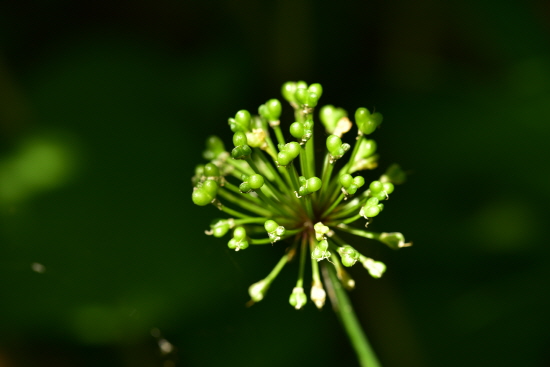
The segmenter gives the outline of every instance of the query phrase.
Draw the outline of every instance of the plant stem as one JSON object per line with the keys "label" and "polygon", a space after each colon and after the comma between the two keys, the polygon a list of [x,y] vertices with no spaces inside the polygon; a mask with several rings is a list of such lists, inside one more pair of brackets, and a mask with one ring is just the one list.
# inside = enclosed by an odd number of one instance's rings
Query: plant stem
{"label": "plant stem", "polygon": [[333,292],[328,292],[333,294],[332,300],[334,309],[345,330],[348,335],[362,367],[381,367],[381,366],[369,342],[360,325],[346,292],[337,278],[334,267],[330,266],[323,266],[324,274],[328,271]]}
{"label": "plant stem", "polygon": [[322,217],[325,217],[332,212],[345,196],[346,195],[342,192],[336,201],[334,201],[332,205],[324,212],[323,211]]}

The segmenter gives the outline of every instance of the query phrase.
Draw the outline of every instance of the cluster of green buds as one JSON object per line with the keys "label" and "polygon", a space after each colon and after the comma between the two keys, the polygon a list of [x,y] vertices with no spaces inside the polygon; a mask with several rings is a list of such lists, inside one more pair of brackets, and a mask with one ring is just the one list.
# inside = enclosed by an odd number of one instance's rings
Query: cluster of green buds
{"label": "cluster of green buds", "polygon": [[[232,235],[227,244],[229,248],[238,251],[264,244],[287,246],[285,253],[265,278],[250,286],[249,294],[253,303],[264,299],[270,285],[286,264],[298,257],[298,277],[289,299],[290,304],[297,309],[303,308],[308,299],[304,286],[306,265],[310,263],[312,285],[308,296],[318,308],[323,308],[326,298],[325,286],[331,279],[327,276],[321,281],[321,276],[332,270],[345,288],[352,289],[355,283],[345,268],[360,263],[375,278],[381,277],[386,268],[384,264],[364,255],[348,243],[350,234],[378,241],[395,250],[411,245],[400,232],[374,232],[364,228],[385,209],[383,203],[392,194],[396,185],[404,182],[405,174],[398,165],[392,165],[380,176],[368,184],[358,172],[377,168],[376,142],[368,138],[382,122],[382,115],[361,107],[355,111],[356,134],[343,143],[346,134],[352,130],[353,123],[344,109],[328,105],[320,108],[320,121],[324,129],[315,136],[314,111],[323,92],[321,85],[300,81],[284,83],[281,94],[294,110],[294,120],[287,134],[282,130],[280,122],[282,108],[280,100],[272,99],[259,107],[258,114],[254,116],[245,110],[240,110],[228,122],[233,135],[233,148],[227,151],[220,137],[212,136],[208,138],[203,156],[209,162],[196,168],[192,198],[194,203],[200,206],[212,205],[227,214],[230,218],[214,220],[205,234],[222,237],[231,231]],[[314,140],[325,136],[326,152],[322,161],[316,161]],[[351,224],[365,221],[357,227]],[[364,185],[369,189],[359,192]]]}

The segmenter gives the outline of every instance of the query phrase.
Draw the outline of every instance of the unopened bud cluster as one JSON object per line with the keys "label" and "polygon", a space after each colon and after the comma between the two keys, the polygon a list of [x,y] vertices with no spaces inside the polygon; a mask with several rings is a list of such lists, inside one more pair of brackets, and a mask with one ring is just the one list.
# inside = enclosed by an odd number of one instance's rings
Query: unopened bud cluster
{"label": "unopened bud cluster", "polygon": [[[373,232],[365,229],[370,221],[381,213],[396,184],[404,183],[405,175],[398,165],[392,165],[381,176],[369,182],[357,172],[375,169],[378,161],[377,146],[374,140],[368,138],[382,122],[382,114],[358,107],[354,116],[357,133],[345,135],[353,129],[353,123],[344,109],[328,105],[321,108],[319,116],[324,130],[315,135],[314,111],[323,92],[321,85],[316,83],[308,86],[304,81],[284,83],[281,94],[294,110],[294,120],[286,131],[282,129],[280,119],[282,108],[280,100],[272,99],[259,107],[257,116],[242,109],[227,121],[233,134],[233,148],[226,149],[221,139],[215,136],[208,137],[203,157],[210,162],[197,166],[193,180],[193,202],[199,206],[212,205],[230,216],[226,219],[215,219],[206,234],[221,237],[231,234],[226,246],[236,251],[248,249],[252,245],[272,244],[286,246],[286,252],[267,276],[249,287],[250,298],[255,302],[262,300],[272,282],[287,263],[298,257],[298,272],[297,281],[290,295],[289,303],[298,310],[309,300],[304,289],[305,269],[309,261],[311,270],[311,287],[308,296],[319,309],[325,304],[326,294],[320,274],[320,266],[333,266],[339,279],[347,289],[353,288],[355,282],[344,269],[360,262],[374,279],[381,277],[387,266],[360,253],[361,241],[355,241],[353,248],[344,237],[350,234],[382,242],[393,250],[409,246],[400,232]],[[323,139],[326,151],[322,161],[316,162],[314,139]],[[350,224],[363,221],[358,228]]]}

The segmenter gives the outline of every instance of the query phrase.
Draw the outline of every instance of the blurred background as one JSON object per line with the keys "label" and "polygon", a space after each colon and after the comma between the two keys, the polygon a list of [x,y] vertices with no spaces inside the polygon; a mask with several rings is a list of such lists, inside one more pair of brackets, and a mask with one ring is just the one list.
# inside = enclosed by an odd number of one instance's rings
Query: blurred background
{"label": "blurred background", "polygon": [[372,180],[394,161],[410,173],[407,184],[397,188],[383,214],[369,227],[376,231],[401,231],[415,246],[395,252],[381,245],[368,246],[368,255],[385,262],[389,270],[381,280],[372,279],[359,266],[350,269],[358,285],[351,295],[360,319],[384,366],[550,366],[549,300],[550,254],[546,235],[549,219],[550,181],[548,140],[550,136],[550,5],[544,1],[319,1],[307,0],[253,1],[50,1],[4,1],[0,6],[0,367],[55,366],[354,366],[357,359],[329,306],[320,312],[311,304],[299,313],[287,304],[296,276],[295,263],[280,275],[264,301],[247,309],[247,287],[265,276],[276,262],[281,249],[254,248],[238,253],[229,251],[225,241],[203,235],[213,217],[220,216],[214,207],[198,208],[191,203],[191,176],[201,157],[205,138],[214,132],[230,142],[227,119],[240,109],[254,110],[269,98],[280,98],[281,83],[291,79],[322,83],[325,92],[320,102],[346,108],[351,115],[360,106],[382,112],[386,120],[375,134],[381,156],[380,168],[366,177]]}

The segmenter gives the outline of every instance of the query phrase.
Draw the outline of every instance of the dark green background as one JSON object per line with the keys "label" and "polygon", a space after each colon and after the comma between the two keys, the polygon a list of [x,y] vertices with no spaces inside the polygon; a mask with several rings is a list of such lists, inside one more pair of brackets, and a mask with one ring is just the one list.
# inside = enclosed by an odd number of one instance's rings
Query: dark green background
{"label": "dark green background", "polygon": [[[225,241],[203,235],[211,219],[220,215],[214,208],[192,206],[190,177],[200,160],[205,137],[214,132],[230,142],[226,119],[242,108],[253,111],[269,98],[279,98],[282,82],[295,79],[321,83],[325,91],[320,104],[335,104],[352,112],[361,105],[384,113],[385,121],[376,133],[382,168],[396,161],[411,173],[407,184],[397,189],[382,215],[370,227],[378,231],[401,231],[416,245],[395,253],[381,245],[368,247],[370,255],[385,262],[389,268],[383,279],[375,280],[359,267],[351,269],[358,286],[351,296],[365,328],[384,366],[550,366],[549,300],[550,254],[547,237],[550,190],[549,152],[550,124],[550,7],[546,1],[315,1],[311,0],[251,1],[118,1],[6,1],[0,7],[0,367],[53,366],[356,366],[356,357],[329,306],[319,313],[311,304],[299,313],[287,304],[296,276],[295,263],[280,275],[263,302],[247,309],[247,287],[266,275],[277,260],[282,248],[254,248],[238,253],[228,251]],[[163,358],[151,332],[156,327],[176,350]],[[31,270],[33,262],[46,266],[43,273]]]}

